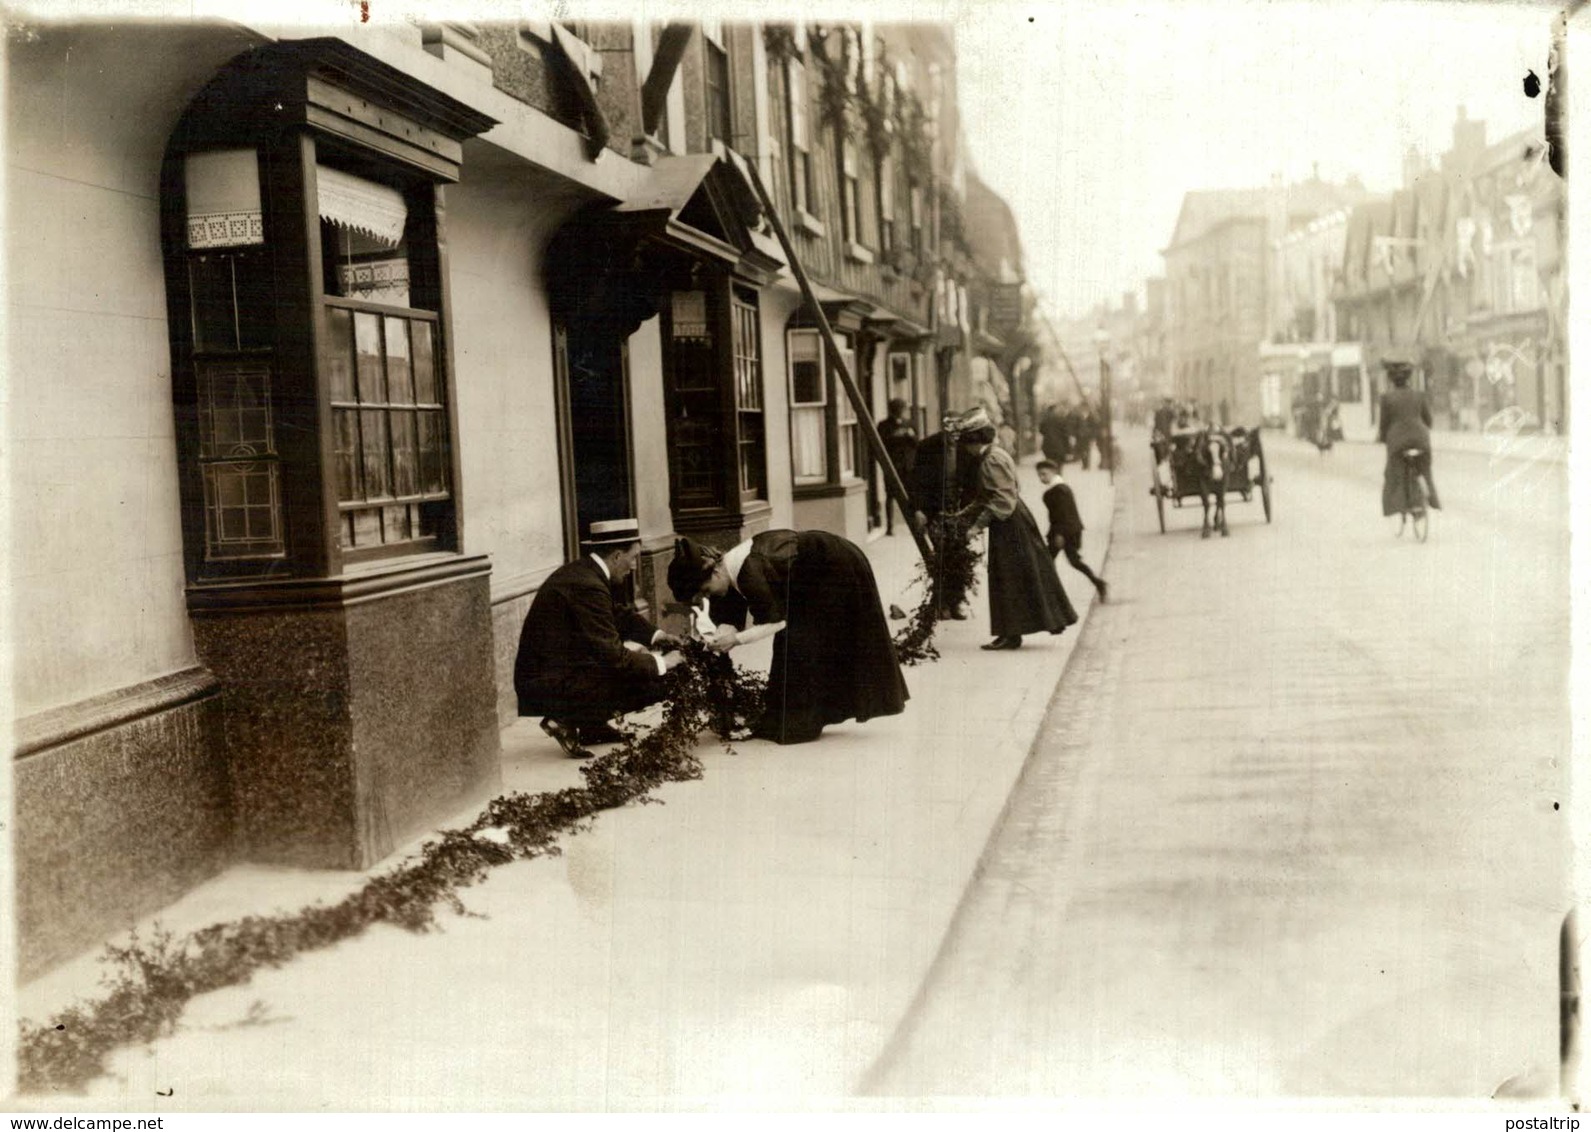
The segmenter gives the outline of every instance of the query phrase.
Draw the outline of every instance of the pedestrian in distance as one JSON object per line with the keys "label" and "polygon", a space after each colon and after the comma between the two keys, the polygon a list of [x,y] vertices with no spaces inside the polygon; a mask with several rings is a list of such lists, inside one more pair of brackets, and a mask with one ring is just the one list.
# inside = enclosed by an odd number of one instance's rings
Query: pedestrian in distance
{"label": "pedestrian in distance", "polygon": [[640,552],[639,523],[633,518],[591,522],[581,543],[586,554],[556,570],[539,588],[523,624],[513,669],[519,716],[543,716],[541,727],[572,758],[591,757],[588,745],[620,741],[624,737],[611,723],[616,716],[641,709],[666,697],[671,686],[666,674],[682,660],[679,652],[651,652],[648,648],[677,649],[681,639],[654,627],[615,591],[633,572]]}
{"label": "pedestrian in distance", "polygon": [[[888,403],[888,416],[878,424],[878,431],[887,455],[895,468],[903,484],[909,483],[920,439],[908,419],[908,402],[896,397]],[[892,496],[888,496],[885,501],[886,535],[893,535],[894,515],[897,505]]]}
{"label": "pedestrian in distance", "polygon": [[993,443],[997,431],[983,409],[974,409],[962,418],[961,445],[966,456],[977,461],[979,488],[972,528],[988,528],[988,577],[992,641],[980,647],[989,650],[1020,649],[1023,635],[1043,631],[1058,635],[1079,618],[1068,599],[1036,522],[1018,493],[1016,466],[1012,457]]}
{"label": "pedestrian in distance", "polygon": [[1035,465],[1041,482],[1047,487],[1043,497],[1049,516],[1048,545],[1052,555],[1063,554],[1070,565],[1090,580],[1102,602],[1108,601],[1108,586],[1105,580],[1089,568],[1081,556],[1084,525],[1071,487],[1064,482],[1061,468],[1052,461],[1044,460]]}
{"label": "pedestrian in distance", "polygon": [[678,538],[667,576],[675,599],[698,608],[704,601],[715,629],[705,642],[720,653],[773,635],[773,655],[762,718],[753,725],[753,736],[786,745],[816,741],[825,726],[853,719],[859,721],[902,713],[909,695],[895,652],[872,569],[866,555],[847,539],[822,531],[770,530],[723,551]]}
{"label": "pedestrian in distance", "polygon": [[1052,403],[1043,412],[1039,425],[1041,448],[1044,458],[1062,465],[1068,459],[1070,445],[1067,421],[1060,407]]}
{"label": "pedestrian in distance", "polygon": [[1083,470],[1090,469],[1091,451],[1095,443],[1097,428],[1097,423],[1090,408],[1085,404],[1077,410],[1072,423],[1072,433],[1074,441],[1074,451]]}

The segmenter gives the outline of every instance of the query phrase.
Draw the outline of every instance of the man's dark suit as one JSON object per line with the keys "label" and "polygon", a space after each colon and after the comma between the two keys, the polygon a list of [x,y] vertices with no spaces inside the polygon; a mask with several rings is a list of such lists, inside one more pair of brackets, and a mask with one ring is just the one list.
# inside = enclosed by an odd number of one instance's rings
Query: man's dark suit
{"label": "man's dark suit", "polygon": [[652,654],[625,648],[625,640],[648,645],[657,631],[631,607],[619,603],[601,565],[588,555],[557,569],[539,590],[523,625],[515,665],[514,681],[520,716],[544,716],[575,725],[597,725],[620,713],[636,710],[662,698],[667,688]]}

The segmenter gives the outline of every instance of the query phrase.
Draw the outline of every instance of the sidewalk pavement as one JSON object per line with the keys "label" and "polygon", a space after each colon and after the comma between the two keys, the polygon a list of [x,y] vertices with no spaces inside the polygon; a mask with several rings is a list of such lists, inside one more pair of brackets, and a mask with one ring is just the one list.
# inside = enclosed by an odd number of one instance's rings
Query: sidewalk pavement
{"label": "sidewalk pavement", "polygon": [[[971,620],[941,625],[938,661],[905,670],[912,698],[904,715],[831,728],[813,745],[703,744],[704,779],[658,790],[662,804],[603,812],[589,829],[563,838],[561,856],[505,865],[462,895],[471,917],[441,913],[441,930],[418,936],[387,926],[192,1002],[177,1034],[146,1049],[120,1051],[84,1099],[50,1098],[48,1103],[196,1110],[475,1108],[589,1111],[860,1107],[848,1098],[909,1009],[1006,804],[1083,624],[1058,637],[1029,637],[1020,651],[990,653],[986,590],[979,588]],[[339,899],[368,875],[244,866],[232,868],[159,914],[158,922],[179,934],[213,922]],[[581,785],[578,769],[526,718],[502,733],[504,790],[541,791]],[[916,607],[914,542],[903,529],[867,544],[885,606]],[[1083,556],[1103,574],[1115,495],[1104,472],[1067,470],[1087,526]],[[40,1021],[94,985],[94,956],[86,956],[22,988],[21,1015]],[[1061,560],[1062,582],[1086,620],[1093,588]],[[1029,457],[1021,472],[1023,494],[1044,525],[1041,491]],[[735,652],[741,665],[766,668],[771,644]]]}

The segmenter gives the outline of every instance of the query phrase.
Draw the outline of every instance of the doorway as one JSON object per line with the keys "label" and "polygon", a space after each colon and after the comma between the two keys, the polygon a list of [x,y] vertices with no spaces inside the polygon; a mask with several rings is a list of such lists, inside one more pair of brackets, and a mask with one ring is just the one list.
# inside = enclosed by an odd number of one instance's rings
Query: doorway
{"label": "doorway", "polygon": [[599,320],[588,320],[570,326],[557,335],[570,439],[566,460],[567,478],[573,489],[565,504],[566,538],[571,554],[578,553],[579,533],[595,521],[634,516],[629,410],[628,342]]}

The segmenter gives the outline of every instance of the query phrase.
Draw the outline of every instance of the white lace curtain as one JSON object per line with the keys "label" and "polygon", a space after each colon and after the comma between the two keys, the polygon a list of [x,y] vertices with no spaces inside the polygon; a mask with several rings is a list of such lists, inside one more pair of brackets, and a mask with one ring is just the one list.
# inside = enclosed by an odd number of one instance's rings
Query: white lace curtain
{"label": "white lace curtain", "polygon": [[332,223],[361,233],[388,247],[396,247],[402,239],[407,219],[407,207],[402,195],[396,190],[323,165],[316,165],[319,217]]}
{"label": "white lace curtain", "polygon": [[244,246],[264,243],[258,162],[255,149],[237,149],[189,154],[185,161],[185,184],[188,230],[188,247],[197,249]]}

